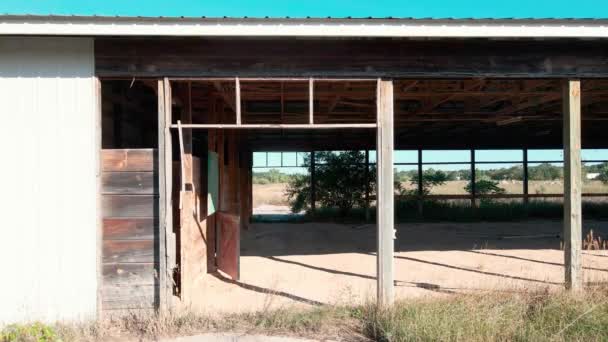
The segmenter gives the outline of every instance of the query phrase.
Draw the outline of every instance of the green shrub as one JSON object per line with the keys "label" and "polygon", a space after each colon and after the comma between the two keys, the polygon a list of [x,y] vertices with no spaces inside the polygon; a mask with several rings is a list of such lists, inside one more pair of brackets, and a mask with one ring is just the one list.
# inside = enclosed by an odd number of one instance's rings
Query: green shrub
{"label": "green shrub", "polygon": [[[346,216],[354,207],[365,207],[366,181],[373,193],[376,176],[375,166],[370,166],[366,179],[365,162],[365,154],[359,151],[348,151],[340,152],[322,151],[315,153],[316,157],[315,174],[316,180],[315,189],[316,201],[321,207],[332,208],[337,208],[340,216]],[[311,178],[312,165],[310,156],[305,156],[303,166],[308,168],[308,175],[300,175],[291,179],[286,192],[293,212],[298,212],[310,208]]]}
{"label": "green shrub", "polygon": [[45,342],[52,342],[61,341],[54,329],[47,325],[37,322],[35,323],[22,325],[20,324],[7,325],[0,333],[0,341],[3,342]]}

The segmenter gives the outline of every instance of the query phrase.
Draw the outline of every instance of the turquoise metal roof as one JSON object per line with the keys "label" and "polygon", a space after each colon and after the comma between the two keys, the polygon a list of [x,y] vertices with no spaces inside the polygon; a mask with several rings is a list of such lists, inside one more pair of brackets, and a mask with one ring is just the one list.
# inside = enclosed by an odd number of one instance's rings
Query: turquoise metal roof
{"label": "turquoise metal roof", "polygon": [[565,0],[457,0],[370,0],[366,1],[326,0],[286,0],[282,1],[270,0],[217,0],[213,1],[191,0],[128,0],[85,1],[81,0],[1,0],[0,5],[0,13],[12,15],[57,15],[102,16],[155,17],[201,17],[260,18],[334,18],[338,19],[353,18],[449,19],[608,19],[608,0],[578,0],[574,2]]}

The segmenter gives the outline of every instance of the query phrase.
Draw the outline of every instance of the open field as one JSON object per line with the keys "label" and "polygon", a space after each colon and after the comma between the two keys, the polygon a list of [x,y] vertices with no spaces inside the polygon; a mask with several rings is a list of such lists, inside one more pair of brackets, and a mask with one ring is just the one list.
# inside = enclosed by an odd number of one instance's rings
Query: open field
{"label": "open field", "polygon": [[[253,202],[254,214],[263,214],[268,213],[275,214],[280,213],[285,214],[289,213],[289,205],[287,196],[285,195],[286,183],[277,183],[273,184],[253,184]],[[558,194],[563,192],[563,181],[529,181],[529,194]],[[462,195],[467,194],[464,189],[468,181],[449,181],[442,185],[432,188],[431,194],[439,194]],[[583,185],[583,193],[608,193],[608,185],[598,181],[586,181]],[[505,189],[507,194],[523,194],[523,185],[521,181],[502,181],[498,185]],[[412,189],[412,185],[409,182],[403,183],[406,189]],[[593,201],[601,200],[601,198],[593,198]]]}

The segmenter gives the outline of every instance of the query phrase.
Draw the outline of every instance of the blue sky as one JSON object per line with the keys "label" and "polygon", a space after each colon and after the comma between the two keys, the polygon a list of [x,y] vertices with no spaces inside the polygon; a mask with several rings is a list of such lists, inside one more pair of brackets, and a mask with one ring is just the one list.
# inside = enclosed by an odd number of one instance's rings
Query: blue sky
{"label": "blue sky", "polygon": [[477,18],[486,17],[503,18],[507,17],[564,18],[608,18],[608,0],[580,0],[576,1],[556,0],[456,0],[385,0],[365,1],[329,0],[284,1],[262,0],[216,0],[212,1],[196,0],[70,0],[1,0],[0,5],[0,13],[19,14],[55,14],[147,16],[220,16],[281,17],[285,16],[298,17],[312,16],[317,17],[324,17],[328,16],[341,17],[349,16],[358,17],[372,16],[377,17],[452,17],[457,18],[472,17]]}

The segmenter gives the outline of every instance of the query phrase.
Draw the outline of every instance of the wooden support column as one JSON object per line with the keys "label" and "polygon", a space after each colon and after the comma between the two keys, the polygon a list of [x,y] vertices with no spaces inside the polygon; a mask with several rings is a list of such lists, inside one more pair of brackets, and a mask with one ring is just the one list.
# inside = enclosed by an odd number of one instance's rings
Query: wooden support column
{"label": "wooden support column", "polygon": [[364,172],[365,184],[365,221],[369,223],[370,217],[370,180],[369,169],[370,165],[369,160],[369,150],[365,149],[365,168]]}
{"label": "wooden support column", "polygon": [[311,213],[314,215],[316,208],[316,176],[315,178],[316,164],[315,151],[311,151],[310,157],[311,159],[311,199],[310,197],[311,203]]}
{"label": "wooden support column", "polygon": [[391,305],[394,300],[394,276],[393,272],[395,231],[394,226],[394,187],[393,182],[394,178],[393,169],[394,129],[393,125],[394,117],[393,84],[392,80],[379,80],[377,86],[377,214],[377,295],[378,305]]}
{"label": "wooden support column", "polygon": [[528,155],[528,149],[524,149],[523,152],[523,193],[524,199],[523,197],[524,203],[525,205],[529,204],[529,186]]}
{"label": "wooden support column", "polygon": [[580,80],[564,80],[563,85],[563,94],[564,164],[564,235],[565,271],[565,285],[567,289],[581,290],[583,286],[582,261],[582,218],[581,189],[582,185],[581,140],[581,93]]}
{"label": "wooden support column", "polygon": [[172,306],[173,283],[173,269],[175,265],[175,236],[173,232],[172,176],[172,142],[170,126],[172,122],[171,93],[170,81],[166,78],[157,82],[158,92],[158,159],[159,181],[159,232],[158,236],[159,242],[159,290],[158,301],[160,310],[166,310]]}
{"label": "wooden support column", "polygon": [[235,80],[235,105],[236,125],[241,125],[242,123],[241,102],[241,92],[240,81],[238,77]]}
{"label": "wooden support column", "polygon": [[311,77],[309,80],[309,123],[310,125],[314,124],[314,81]]}
{"label": "wooden support column", "polygon": [[418,199],[417,197],[418,209],[418,213],[421,218],[423,215],[423,203],[424,197],[423,199],[424,194],[423,187],[423,178],[422,155],[422,149],[418,149],[417,171],[418,186],[417,191]]}

